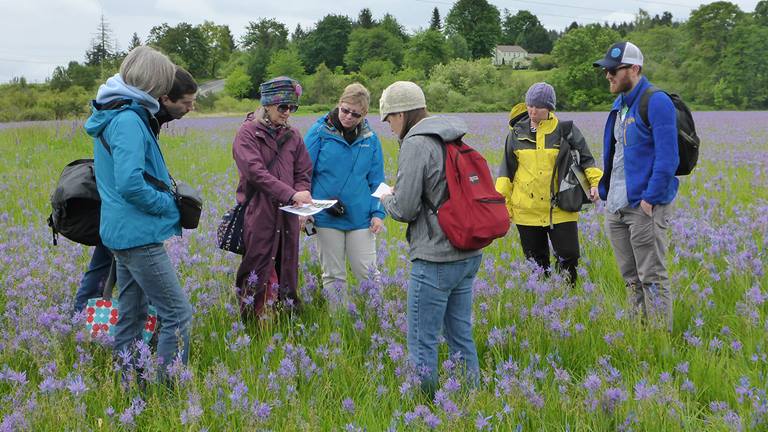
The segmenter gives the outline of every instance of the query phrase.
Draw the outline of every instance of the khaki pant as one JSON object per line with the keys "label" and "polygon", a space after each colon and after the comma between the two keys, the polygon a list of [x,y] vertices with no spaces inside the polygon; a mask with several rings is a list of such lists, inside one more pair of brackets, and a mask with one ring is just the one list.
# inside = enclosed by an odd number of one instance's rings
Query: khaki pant
{"label": "khaki pant", "polygon": [[331,288],[338,290],[339,298],[345,305],[349,298],[349,289],[347,285],[347,271],[346,262],[348,258],[353,273],[359,282],[363,281],[372,277],[377,278],[379,273],[376,267],[376,236],[368,229],[346,231],[330,228],[321,228],[317,227],[317,243],[322,269],[322,280],[325,291]]}
{"label": "khaki pant", "polygon": [[630,302],[633,313],[641,312],[644,320],[656,325],[664,324],[669,332],[673,328],[672,299],[665,258],[668,245],[668,230],[671,211],[670,205],[656,205],[653,210],[653,216],[649,216],[639,208],[626,207],[614,214],[608,213],[606,219],[606,228],[621,273],[627,287]]}

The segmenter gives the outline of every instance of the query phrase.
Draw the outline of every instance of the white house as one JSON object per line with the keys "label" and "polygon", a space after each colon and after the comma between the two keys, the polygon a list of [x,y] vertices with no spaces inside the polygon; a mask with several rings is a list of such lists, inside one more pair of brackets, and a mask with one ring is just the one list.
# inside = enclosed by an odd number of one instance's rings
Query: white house
{"label": "white house", "polygon": [[495,49],[493,60],[493,64],[497,66],[505,65],[520,66],[527,66],[529,62],[527,58],[528,56],[528,51],[517,45],[497,45]]}

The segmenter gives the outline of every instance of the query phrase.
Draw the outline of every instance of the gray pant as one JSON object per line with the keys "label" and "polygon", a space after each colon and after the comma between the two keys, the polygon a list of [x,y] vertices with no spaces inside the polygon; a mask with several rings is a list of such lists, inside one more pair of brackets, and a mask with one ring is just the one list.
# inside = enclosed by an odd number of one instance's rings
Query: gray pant
{"label": "gray pant", "polygon": [[672,298],[665,259],[668,242],[667,233],[671,211],[670,205],[656,205],[653,210],[653,216],[649,216],[640,208],[625,207],[616,213],[608,213],[606,219],[606,228],[621,273],[627,287],[632,313],[642,312],[643,319],[654,325],[665,324],[668,331],[672,331],[673,314],[672,309]]}
{"label": "gray pant", "polygon": [[379,278],[379,272],[376,267],[376,236],[368,228],[349,231],[345,231],[332,228],[321,228],[317,227],[317,243],[322,269],[322,279],[324,290],[332,289],[334,294],[338,294],[339,299],[328,299],[332,309],[338,306],[345,308],[351,299],[350,291],[347,282],[347,269],[346,262],[348,258],[352,270],[359,283],[371,277],[375,280]]}

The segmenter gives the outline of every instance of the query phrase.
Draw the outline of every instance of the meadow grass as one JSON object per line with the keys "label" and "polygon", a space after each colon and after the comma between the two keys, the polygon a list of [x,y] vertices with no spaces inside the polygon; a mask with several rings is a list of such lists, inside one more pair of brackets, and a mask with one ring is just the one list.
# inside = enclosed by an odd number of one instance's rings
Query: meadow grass
{"label": "meadow grass", "polygon": [[[621,278],[602,226],[604,215],[601,207],[584,210],[579,221],[582,256],[579,284],[570,290],[559,275],[543,280],[540,271],[524,261],[515,229],[486,249],[474,290],[474,333],[481,363],[482,383],[478,388],[465,387],[444,343],[441,347],[441,387],[433,399],[420,392],[405,349],[405,301],[409,267],[404,226],[387,218],[377,255],[383,275],[382,287],[366,282],[354,285],[354,304],[334,309],[334,292],[318,285],[320,270],[313,239],[301,238],[300,291],[306,307],[298,316],[275,313],[256,325],[240,323],[233,285],[239,257],[215,248],[215,230],[221,215],[234,204],[236,177],[230,145],[241,118],[202,118],[179,120],[162,132],[162,146],[172,174],[200,188],[206,201],[200,228],[165,243],[195,310],[189,366],[174,368],[175,386],[124,384],[108,347],[86,340],[82,317],[71,317],[72,298],[92,251],[63,239],[54,247],[46,223],[51,191],[65,163],[92,155],[93,143],[77,121],[0,125],[0,190],[4,199],[0,216],[0,272],[4,289],[0,293],[0,430],[272,430],[276,431],[399,430],[597,431],[768,430],[766,333],[768,193],[767,113],[699,113],[696,118],[704,143],[701,162],[692,176],[683,177],[670,229],[671,245],[668,260],[674,298],[674,330],[670,335],[656,323],[642,324],[630,314]],[[466,141],[485,153],[495,173],[507,128],[504,114],[466,114],[471,129]],[[604,113],[563,113],[583,130],[599,162]],[[398,146],[384,124],[369,119],[383,140],[388,184],[394,183]],[[315,117],[296,117],[295,124],[304,132]]]}

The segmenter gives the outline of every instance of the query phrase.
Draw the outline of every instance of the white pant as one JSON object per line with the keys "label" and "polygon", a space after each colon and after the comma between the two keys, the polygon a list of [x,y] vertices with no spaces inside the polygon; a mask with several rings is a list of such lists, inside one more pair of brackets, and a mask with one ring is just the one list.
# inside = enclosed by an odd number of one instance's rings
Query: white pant
{"label": "white pant", "polygon": [[348,295],[346,261],[348,257],[353,273],[359,282],[369,278],[369,272],[373,271],[377,276],[376,263],[376,236],[368,229],[346,231],[330,228],[321,228],[317,227],[317,243],[322,269],[322,278],[323,286],[327,288],[340,283],[343,295]]}

